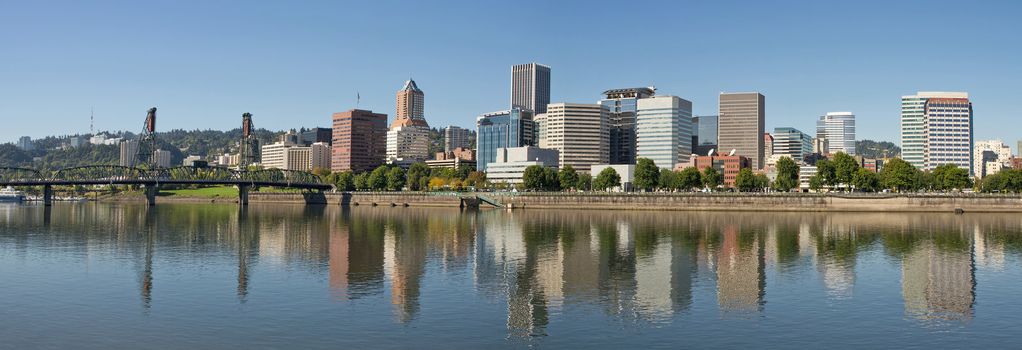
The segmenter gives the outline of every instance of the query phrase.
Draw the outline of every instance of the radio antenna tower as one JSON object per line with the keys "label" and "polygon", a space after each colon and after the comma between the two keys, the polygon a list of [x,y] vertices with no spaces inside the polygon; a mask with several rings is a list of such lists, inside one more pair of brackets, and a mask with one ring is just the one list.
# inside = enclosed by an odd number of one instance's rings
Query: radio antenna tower
{"label": "radio antenna tower", "polygon": [[94,108],[92,107],[90,107],[90,134],[93,134],[94,136]]}
{"label": "radio antenna tower", "polygon": [[148,110],[143,130],[139,136],[134,166],[144,166],[150,169],[155,169],[158,165],[155,158],[155,153],[157,150],[157,142],[155,134],[156,122],[156,113],[157,109],[154,107]]}

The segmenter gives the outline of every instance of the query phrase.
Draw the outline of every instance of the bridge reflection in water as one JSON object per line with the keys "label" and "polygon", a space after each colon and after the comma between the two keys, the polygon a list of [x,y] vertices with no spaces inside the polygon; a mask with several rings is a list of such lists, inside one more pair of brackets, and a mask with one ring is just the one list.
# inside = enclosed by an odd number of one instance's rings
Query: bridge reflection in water
{"label": "bridge reflection in water", "polygon": [[272,187],[322,191],[334,188],[317,175],[303,171],[273,169],[259,170],[236,170],[220,167],[182,167],[147,169],[110,165],[93,165],[56,170],[51,173],[41,172],[36,169],[0,167],[0,186],[43,186],[43,202],[48,206],[52,204],[53,186],[120,185],[140,185],[145,187],[145,192],[149,205],[155,205],[155,198],[159,191],[160,185],[181,185],[236,186],[239,190],[239,203],[247,206],[249,190],[254,187]]}
{"label": "bridge reflection in water", "polygon": [[1011,215],[957,216],[930,214],[697,213],[552,211],[459,211],[455,209],[302,207],[255,205],[241,209],[220,205],[169,205],[153,210],[140,206],[56,205],[45,234],[12,236],[42,222],[43,208],[22,207],[0,211],[7,241],[48,241],[55,245],[67,240],[85,241],[72,245],[136,260],[142,303],[148,308],[161,302],[161,274],[170,273],[174,263],[152,259],[166,252],[202,265],[202,255],[233,256],[237,263],[236,299],[243,304],[253,295],[259,270],[275,265],[324,276],[324,292],[337,303],[359,303],[364,299],[389,301],[395,323],[413,323],[418,319],[424,299],[439,291],[425,287],[427,274],[440,279],[470,276],[472,293],[506,305],[508,336],[525,338],[543,334],[565,308],[589,307],[624,322],[669,323],[679,315],[713,304],[721,317],[751,318],[769,309],[766,299],[783,306],[805,286],[788,282],[792,276],[814,275],[821,299],[838,301],[856,297],[860,258],[876,254],[900,265],[904,315],[920,322],[971,322],[975,302],[976,266],[1003,267],[1006,254],[1022,254],[1020,222]]}

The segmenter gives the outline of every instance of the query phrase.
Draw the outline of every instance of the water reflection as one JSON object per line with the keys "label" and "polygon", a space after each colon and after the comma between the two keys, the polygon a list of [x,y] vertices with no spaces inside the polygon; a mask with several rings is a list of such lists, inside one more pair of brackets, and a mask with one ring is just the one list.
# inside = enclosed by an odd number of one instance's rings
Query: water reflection
{"label": "water reflection", "polygon": [[[236,297],[239,303],[249,302],[260,267],[302,271],[324,277],[324,293],[335,303],[356,303],[375,295],[389,300],[394,323],[417,323],[425,299],[442,297],[425,286],[430,279],[469,278],[472,290],[459,292],[506,304],[506,336],[513,338],[544,336],[562,312],[575,308],[591,308],[620,322],[669,323],[698,305],[714,305],[722,317],[744,318],[770,312],[771,292],[785,287],[786,276],[812,277],[828,298],[852,303],[857,295],[857,274],[867,254],[877,254],[900,267],[901,291],[906,316],[919,322],[969,322],[974,316],[977,265],[1003,270],[1007,256],[1022,254],[1021,221],[1014,215],[874,214],[776,214],[557,211],[467,212],[446,209],[261,206],[239,209],[233,206],[162,205],[157,207],[82,204],[41,207],[0,207],[0,236],[4,249],[23,256],[44,248],[128,257],[134,262],[142,307],[149,310],[161,300],[161,276],[170,269],[163,261],[202,265],[208,256],[229,256],[237,265]],[[709,283],[715,295],[700,295],[700,285]]]}

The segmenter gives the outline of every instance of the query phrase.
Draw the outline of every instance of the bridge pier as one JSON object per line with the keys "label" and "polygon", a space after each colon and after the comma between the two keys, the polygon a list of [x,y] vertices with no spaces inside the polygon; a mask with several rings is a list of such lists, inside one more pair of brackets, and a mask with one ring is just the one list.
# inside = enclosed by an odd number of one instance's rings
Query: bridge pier
{"label": "bridge pier", "polygon": [[43,188],[43,198],[44,206],[48,207],[52,206],[53,196],[53,192],[52,185],[44,185]]}
{"label": "bridge pier", "polygon": [[155,184],[146,184],[145,187],[145,193],[148,205],[151,206],[156,206],[156,197],[159,192],[159,186]]}
{"label": "bridge pier", "polygon": [[250,185],[238,184],[239,194],[239,199],[238,203],[242,206],[247,206],[249,203],[249,197]]}

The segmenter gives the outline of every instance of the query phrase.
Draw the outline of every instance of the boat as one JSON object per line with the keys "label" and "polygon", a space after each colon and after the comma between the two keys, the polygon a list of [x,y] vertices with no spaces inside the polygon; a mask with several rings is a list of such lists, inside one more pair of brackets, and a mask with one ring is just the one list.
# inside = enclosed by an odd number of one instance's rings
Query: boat
{"label": "boat", "polygon": [[12,202],[19,203],[25,200],[25,195],[11,187],[7,187],[0,190],[0,202]]}

